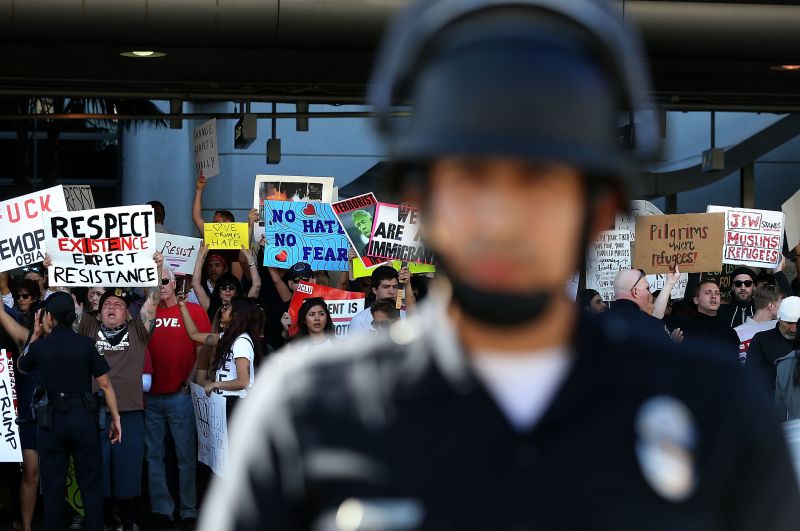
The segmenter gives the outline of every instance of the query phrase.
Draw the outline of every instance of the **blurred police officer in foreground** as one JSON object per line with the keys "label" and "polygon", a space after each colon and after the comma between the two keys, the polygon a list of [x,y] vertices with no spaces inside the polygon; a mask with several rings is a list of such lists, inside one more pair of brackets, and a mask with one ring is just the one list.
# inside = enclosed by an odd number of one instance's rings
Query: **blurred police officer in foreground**
{"label": "blurred police officer in foreground", "polygon": [[[397,168],[423,208],[427,242],[434,248],[449,280],[419,316],[393,326],[387,337],[370,342],[361,338],[333,344],[293,368],[267,366],[233,425],[229,472],[211,491],[200,523],[204,531],[274,529],[429,530],[796,530],[800,524],[800,496],[779,427],[771,421],[768,399],[738,366],[699,352],[680,351],[619,319],[596,321],[580,316],[564,292],[565,279],[581,266],[582,251],[597,232],[610,226],[636,182],[636,153],[616,141],[619,111],[645,109],[648,86],[638,43],[620,24],[621,15],[591,0],[423,0],[392,28],[373,85],[372,101],[382,120]],[[656,149],[654,124],[644,120],[637,128],[637,149],[652,154]],[[392,101],[412,100],[414,116],[401,124],[387,119]]]}
{"label": "blurred police officer in foreground", "polygon": [[[118,443],[122,435],[114,390],[107,375],[109,367],[106,361],[98,352],[92,340],[76,334],[71,327],[76,317],[73,297],[66,292],[56,292],[46,300],[44,310],[37,318],[34,341],[18,360],[18,368],[25,373],[39,367],[47,397],[37,400],[36,417],[38,428],[38,445],[44,505],[44,531],[63,531],[66,479],[70,455],[74,459],[77,480],[85,512],[84,529],[88,531],[103,531],[102,462],[100,432],[98,426],[98,405],[92,392],[92,377],[104,392],[106,404],[112,416],[112,423],[108,436],[113,444]],[[43,333],[46,337],[36,340]]]}

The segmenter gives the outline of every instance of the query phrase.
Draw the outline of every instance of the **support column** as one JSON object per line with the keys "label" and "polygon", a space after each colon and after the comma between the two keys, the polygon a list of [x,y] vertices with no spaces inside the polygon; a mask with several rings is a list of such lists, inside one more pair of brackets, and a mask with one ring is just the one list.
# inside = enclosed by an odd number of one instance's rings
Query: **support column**
{"label": "support column", "polygon": [[740,169],[740,203],[742,208],[755,208],[755,188],[754,163],[751,162]]}

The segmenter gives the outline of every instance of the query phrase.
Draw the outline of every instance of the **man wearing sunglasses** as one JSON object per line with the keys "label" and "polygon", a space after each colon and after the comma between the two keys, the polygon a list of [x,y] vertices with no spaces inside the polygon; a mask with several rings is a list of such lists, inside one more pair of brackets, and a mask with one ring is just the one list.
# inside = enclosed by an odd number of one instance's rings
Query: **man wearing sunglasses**
{"label": "man wearing sunglasses", "polygon": [[[730,274],[730,284],[733,298],[731,302],[720,306],[718,314],[719,320],[734,328],[746,323],[748,318],[756,314],[755,302],[753,297],[757,276],[753,270],[747,267],[738,267]],[[777,284],[784,293],[792,293],[791,286],[782,271],[784,264],[783,257],[775,270],[774,278]]]}

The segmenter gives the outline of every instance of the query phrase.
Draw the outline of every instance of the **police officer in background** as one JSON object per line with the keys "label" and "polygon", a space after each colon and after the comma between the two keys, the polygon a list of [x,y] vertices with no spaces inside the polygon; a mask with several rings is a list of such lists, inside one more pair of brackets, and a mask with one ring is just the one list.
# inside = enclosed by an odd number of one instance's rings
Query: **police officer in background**
{"label": "police officer in background", "polygon": [[[647,113],[649,88],[639,43],[621,23],[621,13],[593,0],[421,0],[392,27],[372,85],[372,98],[399,174],[405,177],[409,199],[421,206],[426,237],[448,277],[415,316],[393,325],[384,337],[348,339],[319,349],[294,365],[267,364],[233,423],[228,474],[214,483],[199,522],[203,531],[294,530],[587,530],[795,531],[800,521],[800,495],[779,426],[771,419],[769,399],[738,365],[675,345],[619,318],[597,319],[580,314],[565,293],[564,282],[581,266],[584,249],[599,231],[611,226],[637,183],[637,156],[656,153],[658,132]],[[618,143],[617,117],[637,112],[636,145]],[[392,102],[413,101],[413,116],[399,123],[390,120]]]}
{"label": "police officer in background", "polygon": [[[38,445],[44,505],[44,531],[63,531],[66,479],[70,454],[74,459],[77,480],[85,512],[84,531],[103,531],[102,459],[100,433],[98,426],[98,405],[92,391],[92,377],[104,392],[106,404],[113,419],[108,435],[113,445],[120,442],[122,435],[114,390],[107,375],[109,367],[105,359],[99,353],[91,339],[76,334],[71,328],[76,317],[73,299],[67,292],[56,292],[45,301],[44,309],[37,317],[32,343],[18,361],[18,370],[25,372],[38,368],[45,386],[47,404],[37,403]],[[43,333],[47,336],[37,340]]]}

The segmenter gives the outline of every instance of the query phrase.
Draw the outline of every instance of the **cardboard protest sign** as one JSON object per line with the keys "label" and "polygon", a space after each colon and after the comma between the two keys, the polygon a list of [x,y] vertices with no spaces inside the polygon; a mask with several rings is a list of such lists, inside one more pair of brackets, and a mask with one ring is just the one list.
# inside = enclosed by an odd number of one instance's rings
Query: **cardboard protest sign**
{"label": "cardboard protest sign", "polygon": [[435,258],[431,250],[426,248],[421,240],[419,232],[419,211],[412,207],[379,203],[376,208],[373,227],[367,252],[367,256],[391,260],[398,260],[414,263],[436,264]]}
{"label": "cardboard protest sign", "polygon": [[800,242],[800,189],[792,197],[782,204],[782,211],[785,216],[785,229],[787,244],[790,250],[794,249]]}
{"label": "cardboard protest sign", "polygon": [[196,424],[198,456],[198,460],[211,468],[214,473],[221,476],[225,474],[225,469],[228,458],[228,444],[226,404],[226,400],[221,394],[212,393],[207,397],[204,388],[190,381]]}
{"label": "cardboard protest sign", "polygon": [[725,216],[725,230],[722,253],[722,261],[727,264],[742,265],[758,267],[774,267],[780,262],[783,243],[784,223],[784,212],[717,206],[711,205],[707,207],[707,212],[723,212]]}
{"label": "cardboard protest sign", "polygon": [[369,193],[349,199],[337,202],[331,205],[336,216],[345,232],[349,242],[365,267],[372,267],[387,261],[384,259],[367,257],[367,251],[378,201],[373,194]]}
{"label": "cardboard protest sign", "polygon": [[45,252],[44,238],[45,234],[42,213],[47,212],[61,212],[67,210],[64,194],[62,186],[57,186],[8,200],[0,203],[0,272],[43,261]]}
{"label": "cardboard protest sign", "polygon": [[317,284],[307,284],[301,281],[291,300],[288,312],[292,323],[289,330],[290,337],[299,332],[298,313],[303,301],[308,298],[322,298],[327,304],[333,323],[336,337],[347,335],[350,322],[354,316],[365,308],[365,293],[344,291]]}
{"label": "cardboard protest sign", "polygon": [[627,269],[631,268],[630,232],[626,230],[601,232],[596,240],[590,245],[587,253],[586,274],[586,284],[587,288],[596,290],[604,301],[614,301],[613,281],[618,271],[622,269]]}
{"label": "cardboard protest sign", "polygon": [[209,249],[241,250],[242,246],[249,249],[249,227],[247,222],[235,222],[231,223],[227,222],[220,223],[206,222],[204,225],[204,240]]}
{"label": "cardboard protest sign", "polygon": [[331,203],[333,199],[334,177],[326,177],[282,176],[274,175],[257,175],[255,180],[253,208],[258,209],[260,221],[266,222],[265,201],[298,201]]}
{"label": "cardboard protest sign", "polygon": [[95,205],[93,196],[90,185],[62,185],[67,206],[67,210],[72,211],[95,209]]}
{"label": "cardboard protest sign", "polygon": [[0,462],[22,462],[22,457],[19,430],[16,420],[18,415],[18,408],[14,374],[11,352],[4,349],[0,351]]}
{"label": "cardboard protest sign", "polygon": [[266,232],[267,246],[264,253],[264,266],[287,268],[298,262],[305,262],[310,264],[313,270],[326,270],[345,271],[349,270],[348,252],[349,242],[333,212],[330,204],[305,202],[267,201],[266,206],[267,217]]}
{"label": "cardboard protest sign", "polygon": [[205,177],[214,177],[220,173],[219,166],[219,160],[217,138],[217,130],[216,119],[212,119],[195,128],[193,138],[195,162],[195,174],[198,175],[202,172]]}
{"label": "cardboard protest sign", "polygon": [[[353,277],[354,279],[371,276],[374,270],[380,265],[390,265],[395,269],[399,271],[402,266],[402,262],[398,260],[389,262],[383,262],[368,268],[364,264],[360,259],[356,258],[353,262]],[[436,273],[436,266],[434,265],[414,263],[407,263],[407,266],[411,274]]]}
{"label": "cardboard protest sign", "polygon": [[72,212],[54,213],[45,213],[45,242],[53,263],[48,272],[51,286],[91,286],[146,287],[157,286],[160,281],[153,257],[156,248],[154,212],[149,205],[141,205]]}
{"label": "cardboard protest sign", "polygon": [[634,256],[634,267],[650,273],[666,273],[677,264],[682,272],[720,271],[722,263],[722,248],[724,232],[724,213],[708,213],[706,214],[686,214],[655,216],[644,216],[636,218],[636,246]]}
{"label": "cardboard protest sign", "polygon": [[627,230],[631,232],[632,236],[631,241],[635,241],[635,219],[640,216],[663,215],[663,212],[651,202],[644,200],[634,200],[630,202],[630,213],[618,213],[615,222],[615,230]]}
{"label": "cardboard protest sign", "polygon": [[165,261],[172,269],[174,273],[179,274],[189,275],[193,274],[194,269],[198,256],[198,251],[202,242],[199,238],[188,237],[164,233],[156,233],[156,245],[157,249],[163,256]]}

